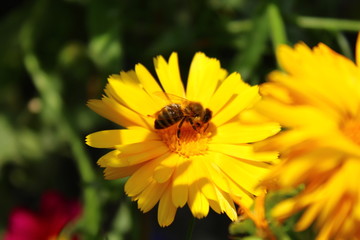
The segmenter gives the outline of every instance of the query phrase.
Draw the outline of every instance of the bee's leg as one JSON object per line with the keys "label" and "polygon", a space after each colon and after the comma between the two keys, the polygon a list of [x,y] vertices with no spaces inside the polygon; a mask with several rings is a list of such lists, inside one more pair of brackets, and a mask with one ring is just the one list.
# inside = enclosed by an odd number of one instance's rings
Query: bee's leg
{"label": "bee's leg", "polygon": [[201,126],[201,124],[197,122],[193,122],[195,121],[191,118],[188,118],[188,120],[193,129],[197,132],[200,132],[200,129],[199,129]]}
{"label": "bee's leg", "polygon": [[179,139],[180,138],[181,128],[183,124],[187,118],[188,117],[183,117],[179,123],[177,127],[177,138]]}
{"label": "bee's leg", "polygon": [[197,131],[197,127],[194,123],[192,118],[188,118],[188,120],[190,124],[195,131]]}
{"label": "bee's leg", "polygon": [[207,123],[206,126],[203,131],[205,133],[208,128],[210,123]]}
{"label": "bee's leg", "polygon": [[210,124],[211,123],[207,123],[203,131],[204,134],[208,128],[209,128]]}

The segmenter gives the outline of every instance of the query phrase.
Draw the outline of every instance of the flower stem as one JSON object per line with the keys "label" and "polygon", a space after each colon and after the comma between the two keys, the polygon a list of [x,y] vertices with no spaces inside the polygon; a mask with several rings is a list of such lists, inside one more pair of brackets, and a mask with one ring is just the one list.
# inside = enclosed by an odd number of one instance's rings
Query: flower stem
{"label": "flower stem", "polygon": [[187,240],[191,240],[192,238],[193,231],[194,229],[195,221],[195,217],[192,217],[192,218],[189,224],[187,232],[186,237],[185,239]]}
{"label": "flower stem", "polygon": [[96,177],[90,163],[90,160],[85,151],[82,143],[76,133],[76,131],[72,126],[62,110],[62,102],[58,92],[49,89],[55,89],[50,86],[52,82],[56,82],[53,75],[48,74],[41,69],[39,61],[34,54],[26,51],[24,59],[27,70],[31,76],[33,81],[43,100],[45,106],[44,113],[44,118],[48,117],[50,112],[52,114],[52,118],[50,119],[67,138],[68,143],[71,148],[74,159],[77,165],[80,176],[84,185],[83,190],[84,206],[83,223],[89,236],[95,237],[98,233],[100,222],[100,203],[97,197],[96,189],[92,185],[95,181]]}
{"label": "flower stem", "polygon": [[297,16],[295,20],[297,24],[301,27],[305,28],[318,29],[330,30],[343,31],[353,31],[358,32],[360,29],[360,21],[352,20],[341,19],[327,18],[312,17],[304,16]]}
{"label": "flower stem", "polygon": [[335,32],[335,36],[338,44],[340,48],[343,55],[350,59],[354,60],[353,52],[352,51],[350,45],[348,41],[342,32]]}
{"label": "flower stem", "polygon": [[281,44],[285,44],[287,41],[286,33],[284,23],[281,16],[278,5],[272,2],[268,4],[267,9],[268,18],[270,25],[271,30],[270,33],[274,49],[276,52],[277,47]]}
{"label": "flower stem", "polygon": [[[277,49],[281,44],[285,44],[287,43],[287,39],[286,34],[285,25],[282,19],[278,5],[273,2],[270,2],[267,6],[267,16],[269,21],[270,29],[270,37],[272,41],[273,48],[276,58],[278,58],[277,53]],[[280,68],[282,67],[278,65],[279,69]]]}
{"label": "flower stem", "polygon": [[53,72],[44,70],[41,65],[41,61],[37,56],[34,49],[35,43],[35,30],[38,22],[42,21],[42,17],[46,9],[48,1],[45,0],[37,2],[34,7],[33,12],[20,31],[20,41],[24,56],[24,65],[42,99],[43,105],[43,109],[41,113],[44,121],[52,125],[57,126],[58,131],[65,136],[68,143],[71,148],[73,156],[78,168],[79,174],[83,184],[83,191],[84,211],[82,219],[82,223],[88,238],[93,239],[97,236],[100,226],[100,202],[97,196],[96,190],[92,184],[96,181],[96,176],[90,162],[90,160],[76,131],[67,117],[63,108],[63,102],[57,84],[63,82],[59,75]]}

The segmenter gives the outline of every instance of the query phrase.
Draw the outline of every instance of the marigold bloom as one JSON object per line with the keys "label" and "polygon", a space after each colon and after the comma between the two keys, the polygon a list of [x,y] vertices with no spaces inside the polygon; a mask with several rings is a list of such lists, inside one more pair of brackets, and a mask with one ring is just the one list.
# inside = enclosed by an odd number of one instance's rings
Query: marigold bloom
{"label": "marigold bloom", "polygon": [[57,239],[62,240],[74,240],[78,239],[77,236],[65,236],[64,234],[60,234],[65,225],[74,220],[81,214],[81,206],[79,202],[65,199],[64,197],[56,192],[47,192],[42,197],[39,211],[35,212],[21,207],[17,207],[11,212],[7,230],[4,236],[4,240],[53,240]]}
{"label": "marigold bloom", "polygon": [[[206,56],[202,53],[197,53],[191,64],[186,91],[183,86],[180,76],[177,54],[173,53],[167,62],[160,56],[154,59],[155,69],[162,88],[143,65],[137,64],[134,71],[124,72],[109,77],[104,96],[101,100],[90,100],[88,104],[91,109],[106,118],[126,128],[122,129],[97,132],[87,136],[86,141],[89,146],[100,148],[114,149],[99,159],[98,164],[105,168],[104,173],[106,179],[116,179],[130,176],[125,185],[126,194],[136,201],[140,210],[146,212],[152,209],[158,202],[158,221],[161,226],[168,226],[173,222],[177,208],[182,207],[187,203],[193,215],[198,219],[207,216],[210,206],[216,213],[226,213],[231,220],[236,220],[237,214],[232,197],[240,198],[245,207],[251,204],[256,193],[254,189],[278,155],[273,152],[254,152],[252,143],[260,141],[278,132],[280,127],[277,123],[263,122],[251,113],[252,106],[260,100],[257,86],[252,87],[242,81],[238,72],[228,76],[225,70],[221,68],[218,60]],[[187,119],[180,124],[181,119],[165,121],[163,129],[155,129],[154,124],[160,110],[171,103],[174,95],[192,101],[200,103],[204,109],[208,108],[212,113],[212,117],[208,123],[196,125],[199,118]],[[169,99],[159,96],[163,89],[169,95]],[[246,117],[240,120],[241,113],[246,113]]]}
{"label": "marigold bloom", "polygon": [[[287,129],[267,142],[267,149],[279,149],[284,161],[270,174],[265,183],[269,186],[279,188],[297,187],[300,183],[305,183],[305,190],[298,195],[279,204],[274,210],[274,215],[283,219],[303,209],[304,211],[296,226],[299,231],[307,229],[313,222],[319,231],[317,239],[360,239],[360,185],[358,181],[360,169],[360,41],[358,37],[357,45],[356,64],[345,57],[333,51],[321,43],[312,49],[302,43],[298,44],[293,48],[286,46],[281,46],[278,50],[279,62],[285,72],[275,71],[269,75],[270,82],[263,85],[260,90],[266,97],[259,106],[260,110],[270,118],[279,122]],[[278,179],[277,186],[272,184],[274,177]]]}

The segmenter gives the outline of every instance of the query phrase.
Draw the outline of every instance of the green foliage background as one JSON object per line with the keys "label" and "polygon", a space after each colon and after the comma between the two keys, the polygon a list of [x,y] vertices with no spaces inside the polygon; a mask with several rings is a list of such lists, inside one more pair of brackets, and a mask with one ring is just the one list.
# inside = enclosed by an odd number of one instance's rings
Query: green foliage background
{"label": "green foliage background", "polygon": [[[200,0],[196,1],[184,0],[153,1],[131,0],[24,0],[7,2],[0,10],[0,188],[1,195],[0,214],[0,232],[5,231],[10,210],[19,205],[35,209],[42,192],[54,188],[67,196],[81,199],[84,207],[84,212],[80,222],[75,228],[86,239],[183,239],[190,217],[188,210],[182,209],[171,227],[162,229],[157,226],[156,209],[148,214],[141,214],[123,193],[123,180],[105,181],[102,177],[102,171],[95,162],[104,152],[99,149],[93,150],[85,145],[84,137],[91,132],[118,127],[90,111],[85,105],[88,99],[100,97],[108,75],[133,68],[136,63],[140,62],[153,72],[152,58],[159,54],[168,57],[173,50],[178,52],[183,77],[185,80],[191,59],[195,52],[202,51],[209,56],[218,58],[229,72],[239,71],[245,80],[253,84],[262,83],[270,71],[277,68],[274,49],[281,43],[293,44],[301,40],[311,46],[323,42],[353,60],[353,51],[357,33],[360,29],[360,2],[355,0],[338,1],[334,0],[305,1],[295,0]],[[227,228],[230,223],[225,217],[210,214],[209,218],[197,222],[193,239],[227,239],[229,234]],[[283,231],[292,231],[290,227]]]}

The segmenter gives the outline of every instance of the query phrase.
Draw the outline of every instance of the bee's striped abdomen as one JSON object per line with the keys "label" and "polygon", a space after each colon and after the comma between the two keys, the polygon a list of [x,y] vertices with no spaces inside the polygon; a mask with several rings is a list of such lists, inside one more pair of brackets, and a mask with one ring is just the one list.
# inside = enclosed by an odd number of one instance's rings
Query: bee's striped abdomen
{"label": "bee's striped abdomen", "polygon": [[162,109],[159,112],[157,118],[154,123],[155,130],[156,129],[164,129],[173,125],[181,120],[184,116],[183,112],[181,108],[180,104],[177,104],[173,103],[166,106]]}

